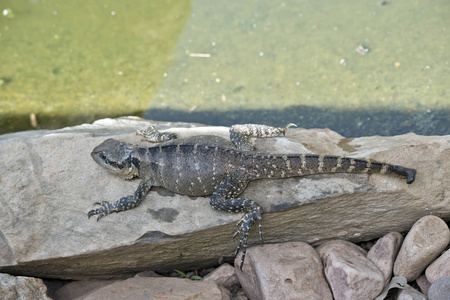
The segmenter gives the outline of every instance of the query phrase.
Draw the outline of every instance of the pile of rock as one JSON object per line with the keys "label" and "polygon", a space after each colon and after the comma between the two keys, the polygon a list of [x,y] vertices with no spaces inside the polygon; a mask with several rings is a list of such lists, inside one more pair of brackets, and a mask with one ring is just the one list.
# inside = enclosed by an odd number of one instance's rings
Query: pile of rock
{"label": "pile of rock", "polygon": [[[392,232],[379,239],[368,252],[353,243],[341,240],[332,240],[316,248],[304,243],[293,243],[273,245],[266,245],[250,248],[247,253],[247,263],[241,272],[238,268],[236,273],[247,295],[252,299],[273,299],[277,297],[288,299],[296,295],[308,299],[334,299],[354,299],[376,299],[385,299],[386,293],[382,293],[384,287],[390,288],[395,287],[401,289],[398,299],[426,299],[424,295],[429,294],[430,299],[449,299],[450,289],[450,250],[444,253],[436,259],[448,245],[450,240],[450,231],[444,221],[434,216],[425,216],[416,222],[404,240],[400,233]],[[415,281],[420,288],[421,293],[408,285],[402,284],[401,276],[410,283]],[[394,285],[388,286],[393,274],[396,276],[393,281]],[[239,257],[234,263],[239,264]]]}
{"label": "pile of rock", "polygon": [[[154,299],[174,298],[179,299],[289,299],[373,299],[380,300],[387,299],[389,290],[390,299],[428,299],[434,300],[449,299],[450,291],[450,250],[443,252],[450,242],[450,230],[442,219],[429,215],[417,221],[405,238],[398,232],[389,233],[376,241],[368,252],[358,245],[342,240],[333,240],[315,248],[303,242],[294,242],[278,244],[268,244],[249,248],[243,271],[226,263],[198,281],[184,278],[164,277],[152,272],[142,272],[131,278],[124,280],[76,281],[67,284],[58,289],[53,288],[50,296],[54,299]],[[46,295],[46,287],[41,279],[22,277],[16,277],[6,274],[0,274],[0,292],[5,299],[30,298],[49,299]],[[235,259],[235,267],[240,265],[240,255]]]}

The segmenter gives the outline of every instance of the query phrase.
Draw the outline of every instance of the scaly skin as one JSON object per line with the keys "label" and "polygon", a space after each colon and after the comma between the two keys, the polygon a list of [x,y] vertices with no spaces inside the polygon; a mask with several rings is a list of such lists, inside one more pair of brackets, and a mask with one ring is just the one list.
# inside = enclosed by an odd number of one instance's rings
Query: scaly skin
{"label": "scaly skin", "polygon": [[143,179],[134,195],[126,196],[113,203],[105,201],[94,203],[100,206],[88,212],[88,216],[98,215],[97,220],[111,213],[123,211],[136,207],[142,201],[153,186],[160,186],[179,194],[193,196],[202,196],[211,195],[210,204],[213,209],[235,213],[246,212],[238,223],[238,229],[233,238],[241,233],[235,255],[242,249],[241,270],[244,262],[247,244],[248,234],[254,223],[258,220],[260,239],[262,240],[261,220],[263,212],[260,206],[253,200],[238,197],[244,190],[250,181],[265,178],[285,178],[327,173],[375,173],[397,175],[405,178],[408,185],[414,181],[416,170],[404,167],[367,160],[325,155],[293,154],[270,154],[248,151],[253,148],[249,136],[268,137],[284,135],[287,128],[278,128],[261,125],[246,124],[233,126],[230,130],[230,136],[237,148],[228,140],[215,136],[199,136],[183,139],[175,139],[176,135],[169,133],[160,133],[153,129],[137,132],[154,141],[166,141],[161,144],[146,148],[131,145],[112,139],[108,139],[94,149],[91,155],[95,161],[112,172],[126,179],[137,177]]}

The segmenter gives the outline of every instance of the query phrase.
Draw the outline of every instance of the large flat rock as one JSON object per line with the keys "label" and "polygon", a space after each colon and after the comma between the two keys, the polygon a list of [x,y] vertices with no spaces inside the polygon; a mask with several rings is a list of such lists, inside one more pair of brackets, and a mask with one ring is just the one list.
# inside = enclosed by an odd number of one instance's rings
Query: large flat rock
{"label": "large flat rock", "polygon": [[[139,207],[129,211],[110,215],[97,222],[92,218],[88,220],[87,213],[92,207],[93,201],[114,200],[133,193],[139,180],[125,181],[109,173],[94,162],[90,156],[92,149],[106,139],[112,137],[121,140],[145,145],[134,131],[153,124],[162,130],[170,128],[181,136],[212,134],[228,137],[228,128],[176,123],[151,123],[141,119],[123,118],[114,120],[104,119],[91,124],[51,131],[29,131],[0,136],[0,272],[37,277],[84,279],[119,277],[147,269],[163,271],[215,265],[224,258],[231,259],[237,243],[230,238],[241,215],[215,211],[210,208],[208,197],[190,197],[178,195],[161,188],[154,188]],[[417,169],[416,181],[408,186],[403,179],[385,175],[334,174],[251,182],[244,193],[245,197],[256,200],[264,209],[263,228],[265,242],[301,241],[317,245],[336,237],[353,241],[369,240],[393,231],[406,231],[423,215],[434,214],[446,220],[450,219],[448,184],[450,169],[450,136],[420,136],[413,134],[390,137],[379,136],[347,139],[332,131],[325,129],[308,130],[290,128],[285,137],[256,140],[257,151],[280,153],[321,153],[373,159]],[[257,231],[253,230],[250,241],[251,246],[259,243]]]}

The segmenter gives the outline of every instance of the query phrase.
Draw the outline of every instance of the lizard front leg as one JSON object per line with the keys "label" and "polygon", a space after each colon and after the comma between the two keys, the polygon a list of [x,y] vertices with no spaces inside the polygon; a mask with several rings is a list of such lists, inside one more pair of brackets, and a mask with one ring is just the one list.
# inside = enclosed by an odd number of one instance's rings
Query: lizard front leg
{"label": "lizard front leg", "polygon": [[230,131],[230,139],[237,148],[242,150],[249,151],[253,151],[254,146],[249,137],[261,137],[265,138],[270,137],[277,137],[285,134],[285,133],[288,128],[297,125],[291,123],[284,127],[274,127],[265,125],[253,124],[243,124],[235,125],[231,126]]}
{"label": "lizard front leg", "polygon": [[96,202],[93,204],[101,206],[88,212],[88,218],[94,215],[98,215],[97,221],[101,219],[101,218],[114,212],[119,213],[117,212],[128,210],[134,208],[139,205],[148,193],[150,191],[151,187],[155,185],[154,181],[152,179],[148,180],[142,180],[134,194],[121,198],[114,203],[108,201]]}
{"label": "lizard front leg", "polygon": [[259,222],[259,233],[261,241],[263,242],[261,222],[263,211],[261,207],[253,200],[242,198],[234,198],[242,193],[250,180],[250,179],[244,170],[237,170],[225,178],[219,185],[211,197],[210,204],[213,208],[220,211],[224,211],[232,213],[242,212],[246,212],[237,225],[239,228],[233,236],[234,239],[240,232],[240,237],[238,245],[235,252],[235,257],[242,248],[242,255],[240,269],[242,269],[244,263],[249,231],[257,219]]}
{"label": "lizard front leg", "polygon": [[136,134],[143,136],[143,140],[150,142],[163,142],[175,139],[177,138],[177,134],[176,133],[166,132],[160,132],[153,127],[155,126],[151,126],[147,129],[136,130]]}

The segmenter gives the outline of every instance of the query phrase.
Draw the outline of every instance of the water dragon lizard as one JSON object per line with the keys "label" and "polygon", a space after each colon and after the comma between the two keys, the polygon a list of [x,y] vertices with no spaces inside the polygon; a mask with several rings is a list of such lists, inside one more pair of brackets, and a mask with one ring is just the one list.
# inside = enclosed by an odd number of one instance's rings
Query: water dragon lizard
{"label": "water dragon lizard", "polygon": [[405,178],[408,185],[414,181],[416,170],[396,165],[368,160],[328,155],[302,154],[272,154],[255,152],[250,137],[275,137],[284,135],[290,124],[284,128],[251,124],[235,125],[230,128],[230,140],[210,135],[198,136],[178,139],[175,133],[157,131],[153,128],[137,131],[149,141],[161,143],[148,147],[140,147],[111,139],[107,139],[93,150],[91,155],[96,162],[110,171],[126,179],[138,177],[142,179],[134,194],[121,198],[115,202],[104,201],[95,203],[98,207],[89,211],[88,216],[98,215],[97,220],[109,214],[135,208],[145,197],[153,186],[159,186],[179,194],[193,196],[202,196],[211,195],[210,204],[214,210],[236,213],[241,212],[245,213],[238,223],[238,229],[232,238],[241,235],[235,252],[236,256],[242,249],[241,270],[244,263],[249,231],[258,219],[259,225],[259,236],[263,242],[261,223],[263,211],[253,199],[238,198],[250,181],[265,178],[284,178],[327,173],[376,173],[397,175]]}

